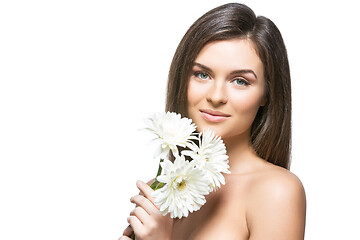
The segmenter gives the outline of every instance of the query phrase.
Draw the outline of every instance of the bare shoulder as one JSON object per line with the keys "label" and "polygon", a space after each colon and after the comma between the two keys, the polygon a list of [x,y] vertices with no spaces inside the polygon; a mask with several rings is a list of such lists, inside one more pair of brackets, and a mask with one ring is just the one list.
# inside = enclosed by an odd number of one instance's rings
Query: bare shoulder
{"label": "bare shoulder", "polygon": [[298,197],[305,196],[304,188],[299,178],[294,174],[288,170],[274,165],[270,165],[270,166],[254,174],[251,184],[254,190],[255,196],[259,194],[263,195],[267,200],[280,200],[285,198]]}
{"label": "bare shoulder", "polygon": [[274,165],[269,164],[259,171],[253,174],[252,179],[249,183],[249,191],[247,205],[247,221],[251,239],[283,239],[303,239],[304,235],[306,204],[306,200],[304,188],[300,180],[296,175],[285,169]]}

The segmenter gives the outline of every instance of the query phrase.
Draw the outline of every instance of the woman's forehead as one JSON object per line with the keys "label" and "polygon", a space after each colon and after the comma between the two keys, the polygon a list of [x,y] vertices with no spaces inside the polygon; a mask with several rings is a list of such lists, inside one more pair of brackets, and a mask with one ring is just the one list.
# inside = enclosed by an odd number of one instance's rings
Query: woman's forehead
{"label": "woman's forehead", "polygon": [[246,69],[250,69],[254,71],[259,76],[263,75],[263,65],[261,60],[258,55],[254,45],[251,40],[247,39],[232,39],[230,40],[223,40],[219,41],[211,42],[207,44],[201,49],[199,53],[195,59],[194,63],[198,63],[207,67],[215,71],[215,70],[220,69],[224,71],[229,71],[231,72],[235,70]]}

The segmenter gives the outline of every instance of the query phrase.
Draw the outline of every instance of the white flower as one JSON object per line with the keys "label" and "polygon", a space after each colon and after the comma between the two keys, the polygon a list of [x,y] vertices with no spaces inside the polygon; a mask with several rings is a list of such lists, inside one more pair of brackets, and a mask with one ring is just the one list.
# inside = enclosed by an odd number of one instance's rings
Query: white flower
{"label": "white flower", "polygon": [[193,134],[196,128],[195,124],[193,123],[191,119],[185,118],[181,118],[181,115],[173,112],[168,112],[166,113],[155,113],[144,122],[149,126],[144,128],[157,136],[153,139],[158,146],[154,158],[159,157],[163,159],[167,156],[170,150],[171,150],[174,156],[178,156],[179,155],[177,146],[184,147],[192,147],[191,140],[198,138]]}
{"label": "white flower", "polygon": [[199,146],[194,146],[195,151],[182,151],[183,154],[191,157],[198,168],[205,170],[206,174],[210,181],[209,190],[210,192],[220,187],[220,184],[225,184],[225,179],[222,173],[230,173],[229,168],[228,162],[228,157],[226,154],[226,147],[221,138],[216,136],[213,131],[209,130],[205,130],[202,134],[199,139]]}
{"label": "white flower", "polygon": [[186,160],[183,155],[175,158],[174,164],[166,158],[161,164],[163,171],[161,175],[157,177],[158,182],[165,183],[163,187],[153,192],[152,194],[155,198],[155,204],[160,205],[160,212],[164,215],[170,213],[172,218],[178,218],[187,217],[190,212],[197,211],[206,202],[205,197],[208,193],[208,188],[209,182],[203,171],[199,168],[195,168],[194,164]]}

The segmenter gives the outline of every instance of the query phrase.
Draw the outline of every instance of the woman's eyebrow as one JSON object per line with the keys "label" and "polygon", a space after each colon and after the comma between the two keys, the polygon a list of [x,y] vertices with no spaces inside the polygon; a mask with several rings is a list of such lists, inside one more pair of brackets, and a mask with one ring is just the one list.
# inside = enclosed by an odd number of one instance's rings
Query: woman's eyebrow
{"label": "woman's eyebrow", "polygon": [[231,74],[235,75],[236,74],[245,74],[250,73],[254,75],[255,79],[257,79],[257,76],[253,70],[249,69],[244,69],[240,70],[236,70],[231,73]]}
{"label": "woman's eyebrow", "polygon": [[[239,70],[236,70],[232,72],[231,71],[231,75],[240,74],[246,74],[248,73],[253,74],[256,79],[257,79],[257,76],[255,72],[251,69],[243,69]],[[212,73],[212,72],[211,68],[208,67],[202,64],[195,62],[194,61],[194,66],[197,66],[211,73]]]}
{"label": "woman's eyebrow", "polygon": [[208,67],[199,63],[195,62],[194,61],[194,66],[197,66],[207,71],[207,72],[212,73],[212,70]]}

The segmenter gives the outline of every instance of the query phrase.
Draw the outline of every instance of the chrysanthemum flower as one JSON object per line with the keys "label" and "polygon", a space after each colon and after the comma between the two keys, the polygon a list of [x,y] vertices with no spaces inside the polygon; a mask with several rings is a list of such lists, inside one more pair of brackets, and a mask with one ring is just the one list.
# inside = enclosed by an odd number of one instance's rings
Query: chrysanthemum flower
{"label": "chrysanthemum flower", "polygon": [[216,136],[213,131],[209,130],[205,130],[200,137],[199,142],[199,146],[193,146],[194,151],[182,151],[183,154],[191,157],[198,168],[205,170],[206,174],[210,181],[209,190],[210,192],[219,188],[221,184],[225,184],[225,179],[222,173],[230,173],[229,168],[228,162],[228,157],[226,154],[226,147],[221,138]]}
{"label": "chrysanthemum flower", "polygon": [[166,113],[156,113],[144,121],[146,122],[148,128],[144,128],[157,136],[153,140],[157,145],[157,149],[154,158],[159,157],[163,159],[167,156],[170,150],[171,150],[174,156],[178,156],[179,155],[177,146],[184,147],[192,147],[191,140],[198,138],[193,134],[196,128],[195,124],[193,123],[191,119],[185,118],[181,118],[181,115],[173,112],[168,112]]}
{"label": "chrysanthemum flower", "polygon": [[204,175],[204,171],[194,166],[194,164],[186,160],[183,155],[175,158],[174,164],[166,158],[161,164],[163,171],[161,175],[157,177],[158,182],[165,183],[163,187],[153,192],[152,194],[155,198],[155,204],[160,205],[160,211],[164,216],[169,212],[172,218],[178,218],[187,217],[190,211],[191,212],[199,210],[201,206],[205,204],[205,195],[209,194],[208,190],[209,183],[208,178]]}

